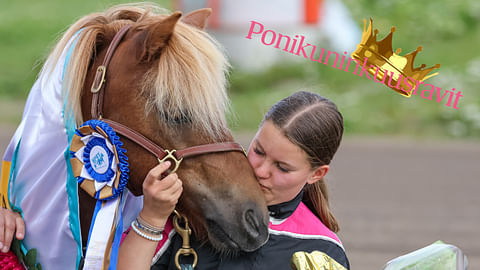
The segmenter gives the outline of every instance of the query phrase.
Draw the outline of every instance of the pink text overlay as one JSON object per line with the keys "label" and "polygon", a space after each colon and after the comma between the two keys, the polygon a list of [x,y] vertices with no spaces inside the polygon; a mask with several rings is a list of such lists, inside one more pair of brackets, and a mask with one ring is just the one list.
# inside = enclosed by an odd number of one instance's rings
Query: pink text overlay
{"label": "pink text overlay", "polygon": [[[400,90],[400,84],[403,78],[405,84],[409,86],[408,90],[402,87],[401,91],[410,93],[413,89],[413,95],[417,95],[417,90],[421,97],[425,99],[433,100],[435,92],[435,100],[439,103],[445,100],[445,106],[457,109],[459,100],[463,96],[460,91],[455,92],[455,87],[451,90],[444,90],[431,84],[416,80],[410,77],[403,77],[403,75],[399,78],[396,85],[392,86],[392,79],[394,72],[389,76],[386,71],[381,81],[377,79],[379,68],[372,65],[366,67],[368,59],[366,56],[362,64],[359,60],[351,58],[346,51],[339,62],[340,54],[334,51],[326,50],[323,48],[317,48],[317,46],[306,42],[304,35],[295,35],[295,38],[277,32],[271,29],[266,30],[263,24],[255,21],[251,21],[250,29],[246,37],[248,39],[259,38],[262,43],[267,46],[274,46],[274,48],[281,49],[288,53],[303,57],[314,62],[322,63],[328,66],[330,60],[334,58],[332,67],[336,68],[345,72],[353,69],[353,63],[351,68],[350,65],[353,60],[356,64],[353,74],[361,77],[365,74],[367,79],[375,81]],[[375,76],[370,76],[367,70],[370,68],[376,68]],[[318,56],[315,55],[318,49]],[[385,77],[389,77],[388,82]],[[420,86],[425,89],[419,89]],[[349,60],[345,63],[345,59]]]}

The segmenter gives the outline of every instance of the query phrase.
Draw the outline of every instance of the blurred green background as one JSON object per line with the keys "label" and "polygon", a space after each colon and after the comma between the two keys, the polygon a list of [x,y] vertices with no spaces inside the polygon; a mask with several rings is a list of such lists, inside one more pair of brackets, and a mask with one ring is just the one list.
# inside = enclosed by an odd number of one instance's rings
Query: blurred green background
{"label": "blurred green background", "polygon": [[[378,0],[344,0],[358,26],[363,29],[363,19],[372,17],[381,38],[387,34],[392,26],[396,27],[393,42],[394,49],[401,47],[403,55],[420,45],[424,47],[417,57],[416,66],[425,63],[428,67],[440,62],[439,75],[427,81],[443,89],[456,88],[463,96],[458,104],[459,111],[440,103],[419,97],[405,98],[386,87],[363,78],[306,60],[300,63],[277,66],[260,72],[248,73],[234,68],[231,73],[230,95],[234,114],[229,118],[234,131],[254,131],[266,110],[270,105],[294,91],[302,88],[318,92],[334,101],[345,117],[345,130],[347,135],[373,135],[444,139],[455,138],[480,139],[480,52],[480,1],[430,0],[423,1],[407,0],[382,1]],[[49,0],[35,1],[19,0],[15,1],[1,0],[0,9],[0,122],[14,125],[20,121],[23,103],[49,50],[61,33],[73,22],[85,14],[104,9],[114,4],[131,1],[114,1],[94,0],[72,1]],[[170,8],[172,2],[164,0],[159,2]]]}

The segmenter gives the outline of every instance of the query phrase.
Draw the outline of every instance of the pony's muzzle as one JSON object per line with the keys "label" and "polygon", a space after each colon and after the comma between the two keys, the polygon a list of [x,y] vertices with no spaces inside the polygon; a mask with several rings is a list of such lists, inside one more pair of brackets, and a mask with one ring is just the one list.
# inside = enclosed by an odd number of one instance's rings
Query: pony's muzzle
{"label": "pony's muzzle", "polygon": [[244,229],[246,242],[243,246],[242,250],[249,252],[253,251],[265,244],[268,239],[268,223],[265,222],[263,216],[261,212],[254,210],[257,208],[250,208],[245,211],[241,220]]}
{"label": "pony's muzzle", "polygon": [[[226,213],[222,211],[211,211],[212,215],[206,218],[207,225],[209,233],[209,238],[214,247],[215,247],[219,250],[227,250],[235,252],[240,251],[251,252],[256,250],[265,244],[268,239],[268,215],[264,214],[261,207],[259,207],[252,203],[250,203],[247,207],[239,209],[228,208]],[[226,214],[219,217],[218,213],[222,213],[222,212]]]}

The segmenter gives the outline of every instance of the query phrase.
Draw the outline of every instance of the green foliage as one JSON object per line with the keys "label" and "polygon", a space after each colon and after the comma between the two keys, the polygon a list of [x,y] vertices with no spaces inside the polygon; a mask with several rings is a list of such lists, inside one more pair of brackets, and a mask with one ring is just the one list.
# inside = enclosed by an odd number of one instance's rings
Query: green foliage
{"label": "green foliage", "polygon": [[377,28],[384,33],[388,31],[391,25],[397,26],[399,31],[408,29],[408,33],[403,33],[403,40],[408,35],[416,41],[431,40],[449,40],[457,38],[461,38],[478,28],[480,17],[480,4],[475,0],[464,0],[460,1],[452,0],[426,0],[422,1],[408,0],[395,0],[391,1],[373,0],[344,0],[353,16],[358,21],[370,17],[374,18],[374,23],[380,24]]}
{"label": "green foliage", "polygon": [[40,264],[36,262],[37,258],[37,251],[35,248],[28,250],[26,254],[24,254],[21,248],[21,241],[15,238],[14,238],[11,245],[11,249],[14,254],[15,254],[19,261],[19,262],[25,266],[27,270],[41,270],[42,268]]}
{"label": "green foliage", "polygon": [[22,250],[21,252],[20,241],[18,239],[14,238],[12,241],[11,248],[12,252],[15,254],[21,264],[24,260],[23,259],[24,256]]}
{"label": "green foliage", "polygon": [[29,269],[36,266],[35,265],[36,261],[37,253],[36,249],[32,249],[28,251],[24,258],[25,264]]}

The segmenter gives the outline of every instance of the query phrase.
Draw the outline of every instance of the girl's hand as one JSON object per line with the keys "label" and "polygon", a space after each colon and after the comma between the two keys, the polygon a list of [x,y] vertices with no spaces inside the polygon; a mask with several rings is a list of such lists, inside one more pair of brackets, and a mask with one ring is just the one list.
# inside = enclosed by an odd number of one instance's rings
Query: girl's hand
{"label": "girl's hand", "polygon": [[25,230],[25,225],[23,220],[20,214],[4,208],[0,208],[0,251],[4,253],[8,252],[10,248],[14,233],[17,239],[21,240],[24,238]]}
{"label": "girl's hand", "polygon": [[163,228],[168,218],[173,211],[183,190],[181,181],[175,172],[165,177],[161,176],[170,166],[171,162],[167,161],[158,165],[149,171],[143,183],[144,205],[140,214],[141,218],[151,225],[156,227]]}

